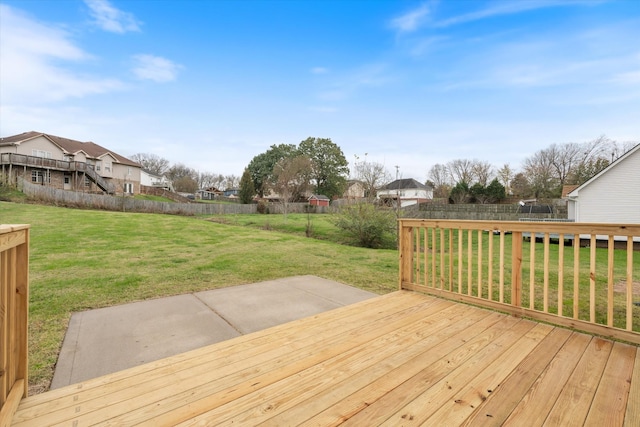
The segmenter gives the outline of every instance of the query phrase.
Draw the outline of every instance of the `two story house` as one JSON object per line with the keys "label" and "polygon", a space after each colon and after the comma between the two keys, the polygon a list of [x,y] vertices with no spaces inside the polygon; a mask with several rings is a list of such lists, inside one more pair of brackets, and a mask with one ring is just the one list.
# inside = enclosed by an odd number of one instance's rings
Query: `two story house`
{"label": "two story house", "polygon": [[32,131],[16,135],[0,138],[0,172],[12,179],[19,176],[31,183],[50,186],[60,189],[89,192],[115,194],[140,194],[141,168],[140,164],[92,142],[82,142],[52,135]]}
{"label": "two story house", "polygon": [[429,201],[433,199],[433,187],[421,183],[411,178],[406,179],[398,179],[382,187],[377,190],[377,197],[383,205],[396,206],[400,203],[400,207],[405,207]]}

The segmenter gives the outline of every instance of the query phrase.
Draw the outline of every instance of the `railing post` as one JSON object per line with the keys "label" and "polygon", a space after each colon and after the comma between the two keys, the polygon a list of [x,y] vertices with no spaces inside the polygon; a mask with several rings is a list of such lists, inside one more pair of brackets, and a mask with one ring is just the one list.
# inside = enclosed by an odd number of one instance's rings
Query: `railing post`
{"label": "railing post", "polygon": [[413,227],[405,227],[402,220],[399,220],[399,255],[400,259],[399,266],[400,264],[399,279],[399,290],[403,289],[402,284],[405,282],[413,283],[413,237],[414,231]]}
{"label": "railing post", "polygon": [[25,225],[0,225],[0,426],[9,425],[12,416],[21,398],[27,397],[28,348],[27,327],[28,323],[29,241],[29,227]]}
{"label": "railing post", "polygon": [[522,280],[522,258],[523,260],[522,251],[522,232],[512,232],[512,279],[511,302],[512,306],[521,307]]}

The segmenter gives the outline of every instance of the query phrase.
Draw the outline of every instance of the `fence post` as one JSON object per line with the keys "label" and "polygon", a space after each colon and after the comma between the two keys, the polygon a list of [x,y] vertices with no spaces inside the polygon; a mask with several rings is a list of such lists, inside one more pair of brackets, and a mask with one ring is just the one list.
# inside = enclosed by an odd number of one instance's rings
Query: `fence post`
{"label": "fence post", "polygon": [[522,280],[522,238],[522,232],[512,232],[512,279],[511,304],[514,306],[521,307]]}
{"label": "fence post", "polygon": [[21,398],[27,397],[28,371],[28,340],[27,333],[28,317],[29,247],[29,225],[0,225],[0,426],[9,425],[10,421]]}
{"label": "fence post", "polygon": [[400,264],[399,279],[399,290],[403,289],[402,285],[405,281],[413,284],[413,245],[414,227],[405,227],[402,220],[398,221],[400,234],[399,237],[399,255],[400,259],[399,266]]}

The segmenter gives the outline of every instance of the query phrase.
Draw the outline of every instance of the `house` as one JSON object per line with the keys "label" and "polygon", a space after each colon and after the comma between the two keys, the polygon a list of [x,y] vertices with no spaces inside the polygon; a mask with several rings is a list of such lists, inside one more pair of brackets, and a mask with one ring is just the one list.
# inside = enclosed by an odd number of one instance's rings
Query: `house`
{"label": "house", "polygon": [[584,183],[568,193],[568,217],[576,222],[623,223],[640,223],[640,143],[613,162],[606,168]]}
{"label": "house", "polygon": [[308,199],[310,205],[315,206],[329,206],[330,202],[330,200],[327,196],[323,195],[319,195],[313,194]]}
{"label": "house", "polygon": [[377,197],[381,203],[390,206],[396,206],[399,198],[401,207],[405,207],[429,201],[433,199],[433,187],[419,182],[411,178],[406,179],[398,179],[382,187],[377,190]]}
{"label": "house", "polygon": [[116,194],[140,194],[141,165],[93,142],[82,142],[39,132],[32,131],[0,139],[0,172],[13,177],[19,176],[30,182],[60,189],[89,192]]}
{"label": "house", "polygon": [[228,188],[224,190],[223,194],[225,197],[229,197],[234,198],[239,196],[240,190],[239,188],[235,187],[231,188]]}
{"label": "house", "polygon": [[213,200],[218,196],[222,195],[224,193],[216,187],[215,186],[211,186],[204,189],[197,190],[196,195],[195,193],[195,198],[201,200]]}
{"label": "house", "polygon": [[355,180],[348,180],[347,183],[347,188],[343,194],[343,198],[350,199],[361,199],[365,197],[365,189],[364,185],[361,181]]}
{"label": "house", "polygon": [[173,191],[173,187],[171,182],[163,175],[159,175],[151,172],[141,168],[140,177],[140,184],[141,186],[157,188],[164,189],[169,191]]}

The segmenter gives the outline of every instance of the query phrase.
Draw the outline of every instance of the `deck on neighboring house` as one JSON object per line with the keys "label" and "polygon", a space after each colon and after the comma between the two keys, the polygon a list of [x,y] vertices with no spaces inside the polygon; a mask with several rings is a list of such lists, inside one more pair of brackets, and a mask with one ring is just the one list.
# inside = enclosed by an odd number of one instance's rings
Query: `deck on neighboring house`
{"label": "deck on neighboring house", "polygon": [[12,421],[15,426],[69,425],[78,426],[95,425],[275,425],[460,425],[589,425],[600,426],[633,425],[640,417],[640,354],[637,347],[414,292],[397,292],[92,380],[23,399]]}

